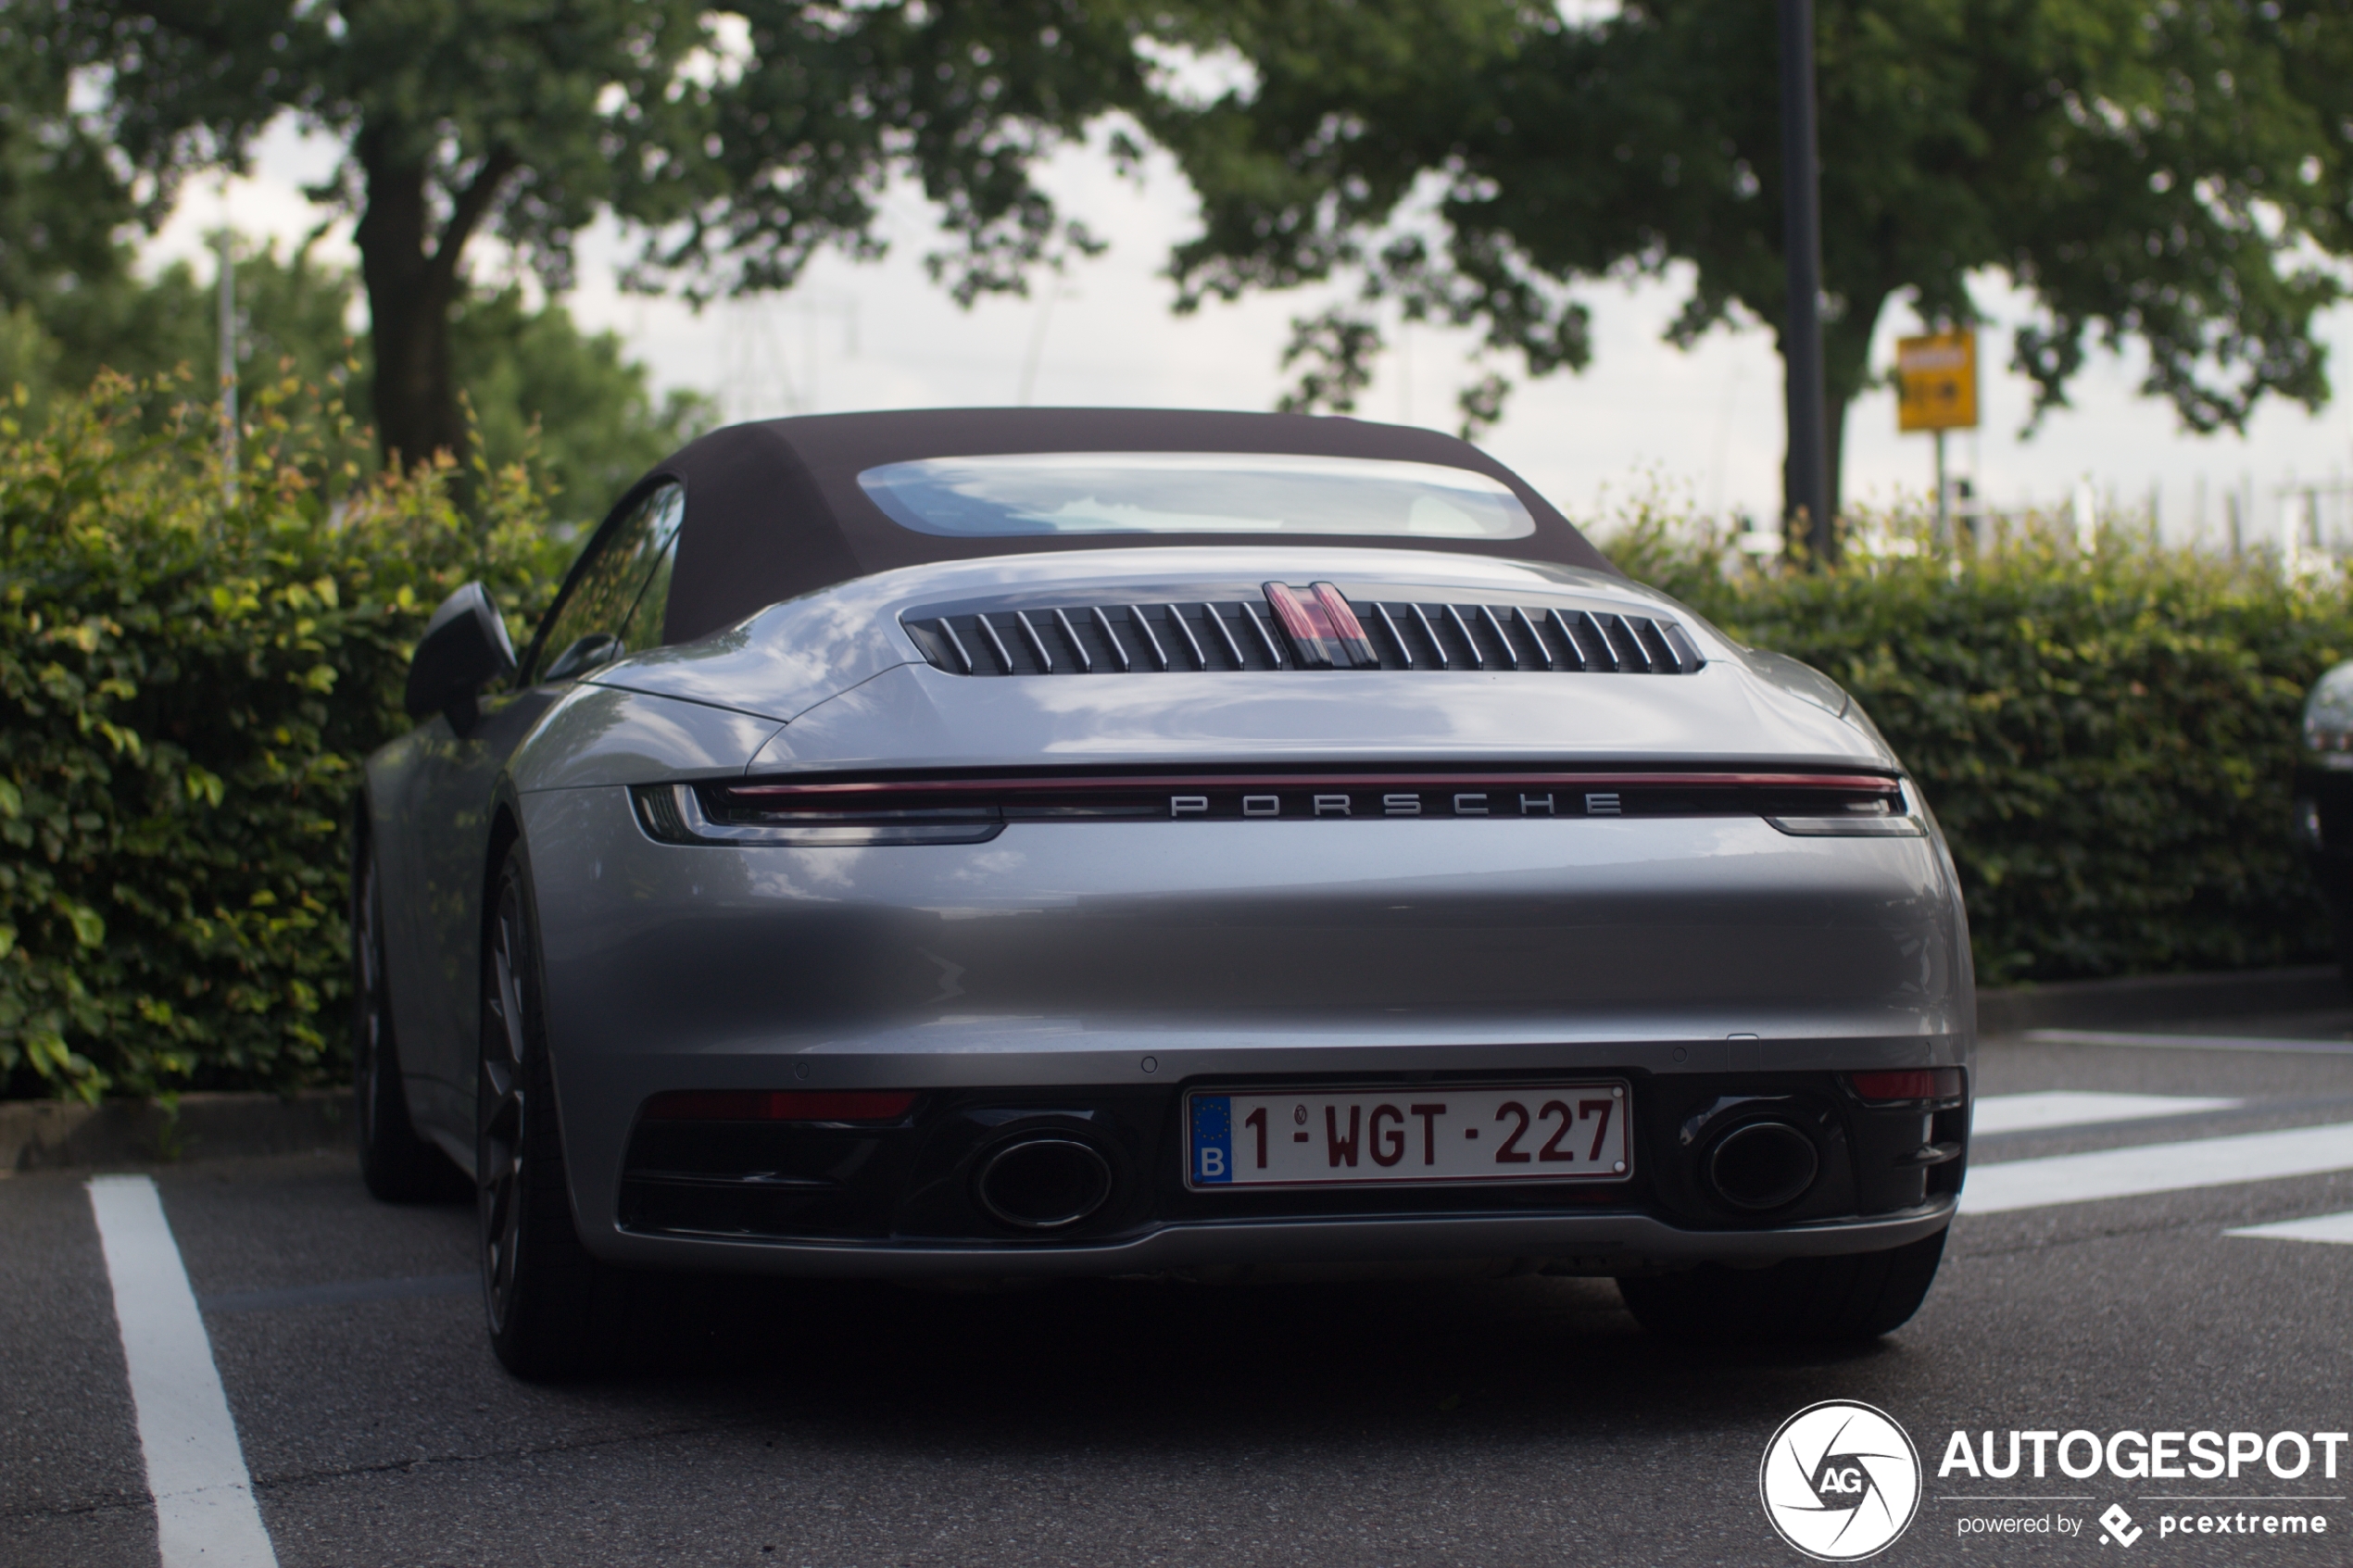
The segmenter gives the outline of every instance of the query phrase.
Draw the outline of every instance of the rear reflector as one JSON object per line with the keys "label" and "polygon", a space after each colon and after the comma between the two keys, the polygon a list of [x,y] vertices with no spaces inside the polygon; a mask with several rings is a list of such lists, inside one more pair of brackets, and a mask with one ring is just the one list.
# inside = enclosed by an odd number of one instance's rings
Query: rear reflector
{"label": "rear reflector", "polygon": [[1951,1098],[1962,1093],[1962,1073],[1959,1068],[1942,1068],[1848,1073],[1849,1082],[1860,1098],[1872,1102]]}
{"label": "rear reflector", "polygon": [[907,1115],[917,1097],[913,1091],[686,1091],[657,1095],[648,1101],[642,1114],[646,1120],[686,1121],[876,1122],[894,1122]]}

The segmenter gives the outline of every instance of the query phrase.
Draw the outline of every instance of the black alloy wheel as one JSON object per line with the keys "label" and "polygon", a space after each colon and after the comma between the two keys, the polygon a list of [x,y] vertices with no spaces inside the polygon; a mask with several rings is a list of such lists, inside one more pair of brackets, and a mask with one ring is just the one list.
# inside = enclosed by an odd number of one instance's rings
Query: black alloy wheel
{"label": "black alloy wheel", "polygon": [[1713,1263],[1667,1274],[1620,1277],[1617,1282],[1626,1307],[1646,1331],[1672,1339],[1718,1345],[1869,1340],[1892,1332],[1917,1313],[1936,1274],[1947,1232],[1939,1233],[1896,1248],[1859,1254],[1791,1259],[1763,1269],[1734,1269]]}
{"label": "black alloy wheel", "polygon": [[445,1153],[418,1134],[409,1112],[400,1068],[384,962],[383,900],[379,873],[363,809],[357,836],[351,884],[352,1012],[355,1116],[362,1179],[372,1196],[381,1200],[402,1203],[447,1202],[465,1198],[470,1188],[464,1175]]}
{"label": "black alloy wheel", "polygon": [[610,1365],[620,1342],[628,1276],[596,1261],[580,1243],[573,1221],[547,1051],[535,922],[523,850],[510,847],[495,884],[484,943],[477,1102],[477,1185],[481,1257],[486,1314],[493,1348],[508,1370],[527,1379],[553,1379],[596,1373]]}

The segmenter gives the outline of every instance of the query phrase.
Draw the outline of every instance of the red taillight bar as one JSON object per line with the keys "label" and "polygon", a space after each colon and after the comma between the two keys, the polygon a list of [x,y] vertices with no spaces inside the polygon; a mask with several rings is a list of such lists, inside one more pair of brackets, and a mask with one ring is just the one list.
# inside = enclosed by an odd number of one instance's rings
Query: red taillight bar
{"label": "red taillight bar", "polygon": [[1894,794],[1898,781],[1885,775],[1691,771],[1592,771],[1364,773],[1305,772],[1267,774],[1082,775],[729,784],[725,792],[732,797],[821,798],[884,794],[987,793],[1125,789],[1408,788],[1604,787],[1778,788]]}
{"label": "red taillight bar", "polygon": [[1951,1098],[1962,1094],[1963,1075],[1959,1068],[1940,1068],[1855,1073],[1846,1075],[1856,1095],[1865,1101],[1877,1102]]}
{"label": "red taillight bar", "polygon": [[894,1122],[908,1114],[917,1097],[913,1091],[681,1091],[655,1095],[644,1105],[643,1119],[671,1121]]}

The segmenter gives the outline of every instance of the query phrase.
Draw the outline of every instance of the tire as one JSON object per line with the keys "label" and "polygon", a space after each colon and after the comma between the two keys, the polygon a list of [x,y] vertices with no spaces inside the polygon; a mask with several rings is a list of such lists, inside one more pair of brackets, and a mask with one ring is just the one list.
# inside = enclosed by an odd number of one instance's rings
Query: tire
{"label": "tire", "polygon": [[2334,946],[2341,978],[2349,995],[2353,993],[2353,915],[2340,909],[2337,900],[2332,898],[2329,902],[2329,914]]}
{"label": "tire", "polygon": [[354,1069],[354,1115],[362,1180],[372,1196],[383,1201],[399,1203],[451,1202],[467,1198],[472,1185],[446,1154],[417,1133],[409,1112],[399,1060],[384,961],[382,897],[376,860],[363,813],[357,837],[352,880],[352,1054]]}
{"label": "tire", "polygon": [[1666,1337],[1708,1345],[1869,1340],[1892,1332],[1917,1313],[1936,1274],[1947,1232],[1940,1232],[1906,1246],[1880,1252],[1788,1260],[1762,1270],[1740,1270],[1711,1263],[1667,1275],[1621,1277],[1616,1282],[1627,1308],[1646,1331]]}
{"label": "tire", "polygon": [[535,927],[523,852],[519,844],[509,851],[494,884],[484,949],[482,1021],[477,1083],[477,1194],[485,1311],[492,1348],[508,1371],[529,1381],[558,1380],[597,1374],[610,1368],[623,1338],[629,1277],[595,1260],[581,1244],[574,1224],[548,1055]]}

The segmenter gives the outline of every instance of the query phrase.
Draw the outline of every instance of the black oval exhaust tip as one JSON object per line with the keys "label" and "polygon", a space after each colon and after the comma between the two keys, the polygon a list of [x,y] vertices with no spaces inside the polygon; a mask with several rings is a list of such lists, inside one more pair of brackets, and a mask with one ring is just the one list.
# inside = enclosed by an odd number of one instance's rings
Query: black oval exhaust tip
{"label": "black oval exhaust tip", "polygon": [[1705,1173],[1709,1185],[1728,1204],[1745,1210],[1758,1211],[1780,1208],[1798,1199],[1811,1187],[1819,1171],[1819,1158],[1812,1142],[1800,1129],[1785,1122],[1759,1121],[1738,1127],[1718,1141],[1707,1159]]}
{"label": "black oval exhaust tip", "polygon": [[1110,1198],[1114,1184],[1112,1169],[1102,1154],[1089,1144],[1071,1137],[1047,1135],[1026,1138],[1007,1144],[989,1154],[979,1169],[975,1188],[981,1204],[991,1216],[1011,1226],[1032,1231],[1060,1230],[1076,1224],[1097,1212]]}

